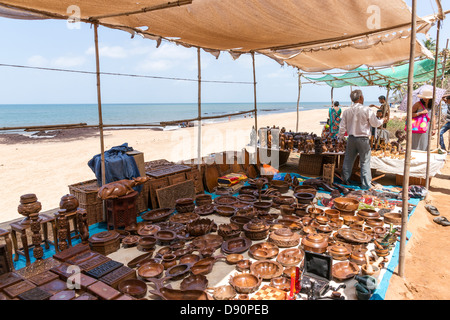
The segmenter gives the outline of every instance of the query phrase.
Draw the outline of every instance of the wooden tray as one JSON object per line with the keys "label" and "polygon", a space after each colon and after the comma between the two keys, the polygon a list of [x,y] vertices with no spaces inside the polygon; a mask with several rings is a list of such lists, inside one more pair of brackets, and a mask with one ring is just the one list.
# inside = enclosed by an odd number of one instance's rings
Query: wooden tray
{"label": "wooden tray", "polygon": [[163,168],[151,171],[146,173],[149,176],[153,178],[159,178],[170,175],[186,171],[189,171],[191,168],[189,166],[183,165],[170,165],[172,166],[167,166]]}
{"label": "wooden tray", "polygon": [[250,300],[286,300],[286,292],[267,285],[264,285],[254,294]]}
{"label": "wooden tray", "polygon": [[59,278],[60,277],[56,274],[48,270],[47,271],[40,273],[32,277],[28,278],[29,282],[30,281],[37,286],[39,286]]}
{"label": "wooden tray", "polygon": [[52,294],[38,287],[35,287],[18,295],[19,300],[49,300],[49,299],[52,295]]}

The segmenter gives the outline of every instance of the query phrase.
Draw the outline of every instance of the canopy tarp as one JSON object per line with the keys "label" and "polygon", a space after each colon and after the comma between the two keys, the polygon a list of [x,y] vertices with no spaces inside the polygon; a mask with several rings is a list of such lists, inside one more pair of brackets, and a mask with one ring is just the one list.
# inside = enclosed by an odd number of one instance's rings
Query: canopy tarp
{"label": "canopy tarp", "polygon": [[[407,82],[409,67],[409,63],[408,63],[388,68],[377,69],[373,68],[357,68],[339,76],[328,74],[320,78],[316,78],[305,76],[304,77],[314,83],[325,83],[330,86],[336,88],[340,88],[346,86],[369,86],[392,87],[396,87]],[[434,66],[435,64],[433,59],[427,59],[423,60],[417,61],[414,64],[414,82],[423,82],[433,79],[434,75]],[[438,68],[437,75],[439,78],[442,74],[442,63],[438,63]]]}
{"label": "canopy tarp", "polygon": [[[411,11],[404,0],[347,0],[314,0],[304,1],[282,0],[192,0],[165,2],[161,0],[143,0],[138,2],[129,0],[0,0],[0,16],[11,17],[11,9],[35,14],[39,17],[45,16],[54,19],[69,19],[79,14],[80,21],[95,23],[108,27],[123,30],[159,41],[164,39],[189,47],[200,47],[217,56],[220,51],[229,51],[236,59],[241,53],[258,52],[269,56],[280,62],[305,70],[326,70],[334,68],[352,68],[363,65],[388,65],[405,60],[409,54],[409,46],[405,45],[410,34],[411,18]],[[437,17],[417,18],[417,31],[426,33],[437,18]],[[427,53],[422,46],[418,46],[416,57]],[[73,11],[73,5],[77,6],[78,11]],[[287,49],[289,58],[284,57]]]}

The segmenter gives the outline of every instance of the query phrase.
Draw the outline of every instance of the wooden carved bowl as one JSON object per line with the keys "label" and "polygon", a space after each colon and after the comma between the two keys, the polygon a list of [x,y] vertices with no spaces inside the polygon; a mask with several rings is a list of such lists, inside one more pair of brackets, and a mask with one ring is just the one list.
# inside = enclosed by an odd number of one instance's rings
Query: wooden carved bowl
{"label": "wooden carved bowl", "polygon": [[261,211],[269,212],[270,208],[271,208],[272,202],[266,201],[258,201],[253,203],[253,208],[254,208]]}
{"label": "wooden carved bowl", "polygon": [[250,260],[246,259],[242,260],[241,260],[236,263],[236,268],[237,270],[242,272],[244,271],[248,271],[250,268],[252,264],[252,262]]}
{"label": "wooden carved bowl", "polygon": [[195,204],[194,199],[190,198],[180,198],[182,199],[177,199],[175,203],[175,208],[178,213],[182,213],[193,212],[195,208]]}
{"label": "wooden carved bowl", "polygon": [[360,218],[369,220],[372,219],[376,219],[380,218],[380,214],[375,210],[369,209],[361,209],[363,210],[359,210],[356,214]]}
{"label": "wooden carved bowl", "polygon": [[151,210],[148,212],[144,213],[141,217],[144,221],[149,221],[153,223],[161,222],[166,220],[175,210],[176,209],[170,208],[158,208],[160,209],[155,209]]}
{"label": "wooden carved bowl", "polygon": [[181,257],[180,256],[179,263],[181,264],[185,264],[190,263],[188,264],[193,264],[199,261],[200,260],[200,256],[196,254],[187,254]]}
{"label": "wooden carved bowl", "polygon": [[384,222],[388,224],[392,223],[392,224],[396,225],[400,225],[402,220],[402,216],[401,213],[396,213],[391,212],[384,214]]}
{"label": "wooden carved bowl", "polygon": [[227,254],[238,253],[242,253],[248,250],[252,243],[253,242],[249,239],[245,237],[236,237],[238,238],[234,238],[224,241],[221,248],[223,252]]}
{"label": "wooden carved bowl", "polygon": [[230,285],[236,290],[236,292],[243,294],[249,294],[257,290],[261,283],[261,278],[251,273],[241,273],[231,277],[229,280]]}
{"label": "wooden carved bowl", "polygon": [[307,211],[306,211],[309,204],[303,204],[299,203],[301,204],[292,204],[291,207],[292,208],[294,209],[294,214],[299,217],[303,217],[308,215]]}
{"label": "wooden carved bowl", "polygon": [[280,276],[282,277],[272,278],[270,282],[270,286],[280,290],[288,292],[289,290],[290,292],[291,280],[286,277]]}
{"label": "wooden carved bowl", "polygon": [[371,227],[383,227],[384,225],[384,220],[382,219],[370,219],[366,221],[366,224]]}
{"label": "wooden carved bowl", "polygon": [[192,236],[196,237],[204,235],[216,230],[217,226],[213,220],[206,218],[202,218],[191,222],[187,224],[186,229],[187,232]]}
{"label": "wooden carved bowl", "polygon": [[222,236],[224,240],[226,240],[237,237],[241,234],[241,231],[239,226],[235,224],[231,223],[229,224],[223,224],[219,225],[217,232],[220,236]]}
{"label": "wooden carved bowl", "polygon": [[283,268],[281,264],[277,262],[269,260],[261,260],[253,263],[252,264],[250,268],[252,274],[254,274],[264,280],[268,280],[281,276],[283,272]]}
{"label": "wooden carved bowl", "polygon": [[240,188],[239,193],[240,195],[244,194],[255,195],[255,191],[256,192],[259,190],[254,186],[245,186]]}
{"label": "wooden carved bowl", "polygon": [[360,269],[356,263],[349,261],[342,261],[344,262],[340,262],[333,264],[332,269],[332,275],[336,280],[340,281],[344,281],[352,278],[360,273]]}
{"label": "wooden carved bowl", "polygon": [[287,215],[287,216],[295,214],[295,208],[290,205],[280,205],[280,210],[282,215]]}
{"label": "wooden carved bowl", "polygon": [[313,200],[315,198],[315,194],[311,193],[303,192],[298,192],[293,194],[299,204],[310,204]]}
{"label": "wooden carved bowl", "polygon": [[212,298],[205,292],[201,290],[178,290],[164,287],[160,289],[158,290],[160,291],[151,291],[151,293],[157,294],[165,300],[211,300]]}
{"label": "wooden carved bowl", "polygon": [[130,235],[125,237],[122,239],[122,245],[125,247],[131,247],[136,246],[141,238],[138,236],[134,235]]}
{"label": "wooden carved bowl", "polygon": [[272,202],[281,206],[282,205],[286,205],[290,206],[291,204],[295,203],[295,198],[291,196],[277,196],[279,197],[274,197],[272,201],[274,201]]}
{"label": "wooden carved bowl", "polygon": [[181,257],[185,256],[192,253],[194,250],[194,248],[190,246],[185,246],[187,247],[177,249],[173,251],[173,253],[176,257],[177,259],[181,259]]}
{"label": "wooden carved bowl", "polygon": [[337,244],[330,247],[328,247],[328,252],[333,258],[334,259],[342,261],[346,260],[350,258],[351,252],[345,245],[341,244]]}
{"label": "wooden carved bowl", "polygon": [[359,201],[355,199],[346,197],[337,197],[339,198],[335,198],[333,202],[336,209],[340,210],[349,211],[354,211],[358,209],[359,205]]}
{"label": "wooden carved bowl", "polygon": [[234,288],[230,285],[223,285],[218,287],[212,288],[210,289],[213,291],[213,295],[214,299],[219,300],[229,300],[233,299],[236,295],[236,292]]}
{"label": "wooden carved bowl", "polygon": [[316,195],[317,191],[317,189],[316,189],[311,186],[303,185],[299,185],[294,188],[294,193],[298,193],[303,192],[310,193]]}
{"label": "wooden carved bowl", "polygon": [[330,220],[327,216],[316,216],[315,219],[316,220],[318,224],[323,225],[327,224]]}
{"label": "wooden carved bowl", "polygon": [[314,217],[323,215],[324,211],[323,209],[313,206],[306,208],[307,215],[308,214],[311,216],[309,217]]}
{"label": "wooden carved bowl", "polygon": [[146,251],[153,250],[154,246],[155,247],[157,240],[155,237],[147,236],[143,237],[138,240],[139,249],[143,250],[141,251]]}
{"label": "wooden carved bowl", "polygon": [[253,245],[249,248],[249,252],[252,257],[257,260],[271,259],[277,256],[279,252],[279,249],[277,245],[273,243],[267,242],[261,242],[263,243],[258,243]]}
{"label": "wooden carved bowl", "polygon": [[200,194],[195,197],[195,203],[197,207],[199,207],[205,205],[212,204],[212,196],[209,194]]}
{"label": "wooden carved bowl", "polygon": [[292,230],[288,228],[283,228],[273,231],[269,236],[269,241],[273,242],[275,244],[279,247],[285,248],[286,247],[292,247],[298,245],[300,241],[300,235],[297,233],[292,232]]}
{"label": "wooden carved bowl", "polygon": [[169,242],[174,240],[177,236],[176,232],[175,232],[171,230],[161,230],[156,233],[155,234],[155,238],[160,241],[163,242]]}
{"label": "wooden carved bowl", "polygon": [[234,206],[222,205],[217,205],[216,208],[216,213],[221,216],[226,217],[230,217],[232,216],[237,212],[237,208],[233,207]]}
{"label": "wooden carved bowl", "polygon": [[184,291],[189,290],[199,290],[203,291],[207,288],[208,284],[208,280],[206,276],[202,275],[189,275],[188,277],[184,278],[182,282],[180,284],[180,289]]}
{"label": "wooden carved bowl", "polygon": [[330,220],[335,219],[341,218],[340,217],[340,211],[336,209],[326,209],[324,212],[325,216],[329,218]]}
{"label": "wooden carved bowl", "polygon": [[248,203],[253,203],[257,201],[257,197],[252,194],[241,194],[237,196],[237,199],[241,202],[246,203],[248,206]]}
{"label": "wooden carved bowl", "polygon": [[173,281],[179,280],[183,278],[187,275],[190,270],[191,266],[190,264],[179,264],[171,267],[166,270],[166,277],[170,277]]}
{"label": "wooden carved bowl", "polygon": [[134,268],[141,264],[143,264],[143,262],[147,262],[148,260],[152,258],[153,253],[153,249],[151,252],[145,253],[138,256],[127,263],[127,266],[130,268]]}
{"label": "wooden carved bowl", "polygon": [[244,256],[241,254],[231,254],[226,257],[226,261],[227,263],[232,265],[235,264],[244,259]]}
{"label": "wooden carved bowl", "polygon": [[208,257],[203,259],[202,259],[197,262],[192,266],[190,270],[191,270],[192,274],[197,275],[204,275],[209,274],[212,270],[213,266],[216,261],[216,259],[212,257]]}
{"label": "wooden carved bowl", "polygon": [[211,203],[212,204],[207,204],[199,206],[194,209],[194,213],[200,215],[198,216],[203,216],[210,215],[214,213],[215,213],[215,205]]}
{"label": "wooden carved bowl", "polygon": [[224,196],[220,196],[214,199],[214,204],[215,202],[216,206],[231,206],[237,202],[238,202],[238,199],[236,197],[227,195],[222,195]]}
{"label": "wooden carved bowl", "polygon": [[209,247],[210,248],[218,248],[222,245],[224,241],[222,237],[219,235],[210,233],[199,237],[197,237],[193,240],[192,241],[192,245],[197,249],[201,250]]}
{"label": "wooden carved bowl", "polygon": [[350,256],[350,261],[358,265],[362,265],[366,263],[366,259],[365,257],[367,250],[363,249],[356,249],[354,250],[353,250]]}
{"label": "wooden carved bowl", "polygon": [[274,188],[275,189],[281,193],[285,193],[289,191],[289,183],[283,180],[272,180],[269,186],[270,188]]}
{"label": "wooden carved bowl", "polygon": [[289,248],[291,249],[286,249],[282,251],[281,252],[277,257],[276,261],[280,263],[283,267],[287,267],[298,266],[301,261],[302,261],[304,256],[304,252],[298,248]]}
{"label": "wooden carved bowl", "polygon": [[190,223],[199,219],[200,217],[199,215],[193,212],[185,212],[183,213],[178,213],[171,216],[170,215],[169,221],[175,223],[180,223],[185,225]]}
{"label": "wooden carved bowl", "polygon": [[144,281],[137,279],[127,279],[122,281],[121,281],[118,286],[118,290],[123,293],[131,296],[138,299],[144,298],[147,292],[147,285]]}
{"label": "wooden carved bowl", "polygon": [[158,225],[154,225],[148,224],[147,225],[143,225],[143,226],[138,228],[137,231],[138,235],[143,236],[152,236],[161,229]]}
{"label": "wooden carved bowl", "polygon": [[164,267],[162,264],[158,263],[149,262],[149,263],[142,264],[138,269],[137,272],[140,278],[147,280],[151,278],[160,278],[162,275],[164,271]]}
{"label": "wooden carved bowl", "polygon": [[236,215],[230,218],[230,222],[238,226],[240,230],[243,230],[243,226],[251,220],[251,218],[249,217]]}
{"label": "wooden carved bowl", "polygon": [[358,222],[363,222],[364,220],[362,218],[355,216],[343,216],[344,224],[348,226],[349,226],[354,223],[360,221]]}

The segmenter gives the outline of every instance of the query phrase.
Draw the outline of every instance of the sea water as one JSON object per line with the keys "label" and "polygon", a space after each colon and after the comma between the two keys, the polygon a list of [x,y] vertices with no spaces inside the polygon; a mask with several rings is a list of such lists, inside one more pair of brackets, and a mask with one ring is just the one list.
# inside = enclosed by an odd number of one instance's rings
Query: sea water
{"label": "sea water", "polygon": [[[88,125],[98,125],[99,114],[97,104],[5,104],[0,106],[0,128],[7,127],[16,127],[86,123]],[[146,104],[102,104],[102,111],[103,124],[108,125],[131,124],[159,124],[160,122],[190,119],[196,118],[198,114],[198,105],[194,103],[184,103]],[[254,103],[202,103],[202,116],[207,117],[236,113],[249,110],[249,113],[236,116],[231,118],[253,117]],[[297,108],[297,102],[262,102],[258,105],[258,116],[273,113],[295,112]],[[301,102],[299,110],[325,109],[330,107],[330,102]],[[205,123],[228,121],[228,117],[220,119],[204,120]],[[9,130],[4,130],[0,133],[14,133]],[[343,102],[342,106],[351,104]]]}

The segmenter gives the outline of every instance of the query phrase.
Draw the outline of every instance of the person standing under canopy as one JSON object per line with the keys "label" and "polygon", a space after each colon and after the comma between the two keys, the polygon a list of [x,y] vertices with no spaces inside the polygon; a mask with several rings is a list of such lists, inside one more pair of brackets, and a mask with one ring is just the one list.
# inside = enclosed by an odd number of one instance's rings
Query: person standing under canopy
{"label": "person standing under canopy", "polygon": [[[382,95],[378,97],[378,98],[380,105],[379,107],[375,105],[370,105],[370,107],[374,107],[381,111],[387,118],[389,121],[390,115],[390,107],[386,100],[386,96]],[[387,123],[383,123],[383,128],[385,128],[387,127]]]}
{"label": "person standing under canopy", "polygon": [[[428,130],[430,130],[430,114],[432,107],[433,91],[428,89],[424,89],[422,93],[416,96],[421,99],[412,106],[412,149],[415,150],[427,151],[428,143]],[[432,135],[435,135],[436,131],[434,128],[434,119],[431,125]]]}
{"label": "person standing under canopy", "polygon": [[450,94],[448,91],[443,97],[444,104],[445,102],[447,106],[446,122],[440,131],[440,145],[441,149],[446,150],[444,139],[444,135],[449,129],[450,131]]}
{"label": "person standing under canopy", "polygon": [[354,163],[358,154],[360,158],[361,178],[361,189],[370,189],[372,177],[370,166],[371,150],[369,138],[371,134],[371,127],[377,128],[387,121],[387,117],[378,119],[375,113],[368,106],[364,106],[364,97],[361,90],[353,90],[350,95],[352,106],[343,112],[338,135],[341,140],[347,131],[348,135],[347,144],[343,165],[342,176],[343,183],[348,185]]}
{"label": "person standing under canopy", "polygon": [[339,105],[339,101],[335,101],[333,106],[329,109],[329,118],[330,134],[331,138],[336,138],[338,134],[339,130],[339,126],[341,121],[341,115],[342,111]]}

